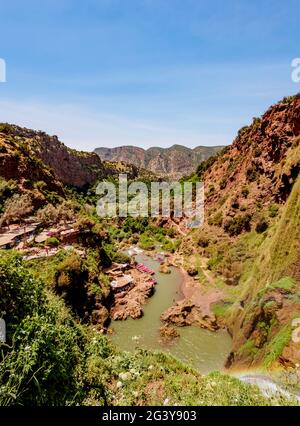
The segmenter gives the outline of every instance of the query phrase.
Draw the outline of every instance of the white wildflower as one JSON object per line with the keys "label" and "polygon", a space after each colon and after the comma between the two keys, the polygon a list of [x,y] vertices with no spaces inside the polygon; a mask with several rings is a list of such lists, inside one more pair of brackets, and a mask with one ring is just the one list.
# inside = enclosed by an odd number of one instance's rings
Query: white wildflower
{"label": "white wildflower", "polygon": [[124,381],[131,379],[131,374],[128,372],[124,372],[119,374],[119,378]]}

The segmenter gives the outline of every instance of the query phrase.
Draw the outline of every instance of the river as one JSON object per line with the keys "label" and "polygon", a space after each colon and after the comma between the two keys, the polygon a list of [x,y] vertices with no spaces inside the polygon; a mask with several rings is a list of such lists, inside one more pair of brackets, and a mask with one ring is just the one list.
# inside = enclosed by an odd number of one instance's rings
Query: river
{"label": "river", "polygon": [[177,327],[180,337],[175,339],[170,343],[166,343],[162,342],[159,332],[159,328],[163,325],[160,319],[160,315],[176,301],[180,299],[180,287],[182,280],[182,276],[179,270],[175,267],[171,267],[171,274],[163,274],[159,272],[159,263],[148,256],[143,254],[136,256],[136,260],[145,264],[155,270],[157,282],[154,295],[149,299],[143,308],[144,314],[142,318],[134,320],[130,318],[125,321],[112,321],[111,328],[113,331],[112,340],[119,349],[127,351],[132,351],[138,348],[142,348],[162,351],[170,354],[192,366],[202,373],[205,374],[211,371],[222,370],[227,357],[231,349],[231,338],[225,330],[221,330],[213,332],[193,326],[185,327]]}

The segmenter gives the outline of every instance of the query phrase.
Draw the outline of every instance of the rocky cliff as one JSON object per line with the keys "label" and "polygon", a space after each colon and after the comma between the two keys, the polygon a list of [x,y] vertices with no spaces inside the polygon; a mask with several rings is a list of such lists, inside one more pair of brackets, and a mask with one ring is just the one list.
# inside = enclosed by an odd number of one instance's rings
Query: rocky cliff
{"label": "rocky cliff", "polygon": [[66,147],[63,143],[58,140],[57,136],[50,136],[43,132],[22,128],[15,125],[0,124],[0,175],[6,178],[10,178],[19,179],[23,178],[35,181],[43,180],[50,185],[52,184],[56,187],[58,183],[53,181],[60,181],[65,184],[81,187],[92,183],[98,178],[102,177],[105,172],[105,168],[100,159],[95,153],[91,153],[76,151]]}
{"label": "rocky cliff", "polygon": [[212,224],[222,225],[228,231],[234,235],[232,221],[249,214],[249,228],[264,209],[275,203],[281,204],[286,201],[300,170],[299,142],[300,132],[300,95],[284,99],[270,108],[261,118],[254,118],[252,124],[241,129],[232,145],[223,150],[222,154],[210,160],[208,167],[202,164],[198,170],[198,174],[204,179],[206,190],[206,208],[207,212],[206,219]]}
{"label": "rocky cliff", "polygon": [[[197,250],[208,258],[208,267],[223,284],[224,296],[223,301],[215,308],[220,320],[224,320],[233,337],[233,349],[226,366],[241,368],[262,365],[266,367],[278,366],[278,363],[294,367],[300,363],[300,345],[292,341],[292,320],[300,317],[300,241],[299,237],[300,215],[300,94],[284,99],[270,108],[259,118],[254,118],[251,124],[241,129],[233,143],[218,155],[201,164],[198,169],[198,176],[204,180],[206,196],[205,205],[206,213],[205,226],[198,231]],[[187,249],[192,244],[185,242]]]}

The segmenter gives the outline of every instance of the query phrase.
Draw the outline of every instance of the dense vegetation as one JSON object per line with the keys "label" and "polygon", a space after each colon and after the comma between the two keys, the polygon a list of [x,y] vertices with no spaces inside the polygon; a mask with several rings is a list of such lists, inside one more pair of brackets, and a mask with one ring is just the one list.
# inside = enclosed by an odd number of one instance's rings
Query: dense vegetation
{"label": "dense vegetation", "polygon": [[5,254],[1,253],[0,262],[0,315],[7,320],[7,343],[1,344],[0,367],[0,405],[101,405],[105,404],[124,405],[160,404],[235,405],[255,405],[290,404],[294,402],[278,398],[268,399],[262,396],[257,388],[244,384],[236,379],[216,373],[204,377],[169,356],[141,351],[134,354],[117,352],[110,344],[108,338],[89,326],[81,324],[59,298],[39,279],[35,277],[17,254],[13,253]]}

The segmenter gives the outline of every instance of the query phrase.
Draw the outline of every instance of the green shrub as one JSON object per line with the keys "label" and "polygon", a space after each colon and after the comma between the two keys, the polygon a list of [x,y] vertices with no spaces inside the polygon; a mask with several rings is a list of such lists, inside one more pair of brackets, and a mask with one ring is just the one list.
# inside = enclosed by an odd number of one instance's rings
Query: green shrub
{"label": "green shrub", "polygon": [[220,180],[220,185],[219,185],[221,190],[225,189],[227,184],[227,180],[226,178],[222,178],[221,182]]}
{"label": "green shrub", "polygon": [[266,219],[265,218],[261,218],[256,225],[255,229],[257,233],[262,233],[266,231],[269,225]]}
{"label": "green shrub", "polygon": [[251,218],[250,214],[245,214],[234,217],[226,222],[225,222],[224,226],[224,230],[229,233],[229,235],[233,236],[238,235],[242,232],[245,231],[250,231],[250,228]]}
{"label": "green shrub", "polygon": [[215,192],[215,188],[213,184],[210,184],[208,188],[207,196],[209,197],[210,196],[214,194]]}
{"label": "green shrub", "polygon": [[264,365],[269,368],[272,364],[274,362],[279,358],[282,353],[285,346],[287,346],[291,339],[292,330],[290,325],[286,325],[276,334],[267,346],[266,351],[266,355],[264,359]]}
{"label": "green shrub", "polygon": [[208,236],[200,234],[198,237],[197,241],[197,245],[200,247],[204,248],[208,247],[208,246],[210,242],[210,240]]}
{"label": "green shrub", "polygon": [[286,276],[275,282],[267,285],[258,292],[258,295],[260,298],[270,290],[282,290],[286,292],[291,292],[293,291],[295,287],[295,283],[294,279],[288,276]]}
{"label": "green shrub", "polygon": [[217,255],[210,257],[209,262],[208,260],[207,265],[208,269],[213,270],[222,262],[223,258],[224,257],[220,254],[217,254]]}
{"label": "green shrub", "polygon": [[103,357],[110,353],[106,339],[102,336],[89,336],[85,328],[76,324],[62,302],[46,291],[41,281],[34,278],[19,256],[13,253],[0,255],[0,315],[5,319],[7,327],[7,344],[0,344],[0,405],[24,405],[31,406],[48,405],[67,405],[80,404],[91,390],[99,401],[103,403],[103,387],[101,383],[101,377],[91,377],[87,374],[90,361],[92,346],[95,341],[94,355],[98,355],[98,363],[103,363]]}
{"label": "green shrub", "polygon": [[279,207],[275,204],[271,204],[269,207],[269,216],[272,218],[277,216],[278,215]]}
{"label": "green shrub", "polygon": [[243,187],[241,192],[244,198],[247,198],[250,192],[248,187],[245,186]]}
{"label": "green shrub", "polygon": [[60,243],[59,239],[55,237],[50,237],[48,238],[47,238],[45,242],[45,246],[56,247],[58,247]]}
{"label": "green shrub", "polygon": [[261,148],[260,147],[256,147],[253,152],[254,157],[256,157],[256,158],[260,156],[261,156],[262,152]]}
{"label": "green shrub", "polygon": [[196,172],[199,178],[202,178],[205,171],[209,169],[215,162],[220,154],[220,152],[218,156],[218,154],[210,157],[206,160],[201,162],[197,168]]}
{"label": "green shrub", "polygon": [[244,343],[241,347],[238,352],[239,355],[244,357],[248,357],[250,356],[252,358],[257,354],[258,350],[259,349],[255,347],[255,344],[253,340],[248,340],[248,341]]}
{"label": "green shrub", "polygon": [[33,213],[34,209],[33,201],[32,197],[30,193],[26,193],[20,194],[16,193],[6,200],[3,209],[4,209],[4,213],[1,219],[1,224],[4,223],[8,224],[16,222],[29,215]]}
{"label": "green shrub", "polygon": [[239,201],[237,196],[234,196],[231,202],[231,207],[234,209],[239,209],[240,206]]}
{"label": "green shrub", "polygon": [[241,128],[240,128],[238,132],[238,138],[240,138],[245,135],[248,131],[249,130],[249,126],[245,126]]}
{"label": "green shrub", "polygon": [[3,200],[3,198],[8,198],[14,194],[17,190],[17,185],[16,181],[12,180],[12,179],[8,181],[1,177],[0,178],[0,199]]}
{"label": "green shrub", "polygon": [[14,180],[10,180],[8,181],[0,177],[0,214],[4,211],[5,201],[9,198],[13,196],[17,191],[17,184]]}
{"label": "green shrub", "polygon": [[47,185],[46,182],[42,181],[36,181],[38,182],[34,182],[34,187],[38,189],[43,192],[43,191],[47,189]]}
{"label": "green shrub", "polygon": [[218,317],[224,317],[228,311],[231,305],[230,303],[216,303],[212,305],[212,310],[215,316]]}
{"label": "green shrub", "polygon": [[113,261],[119,263],[125,264],[126,263],[130,263],[130,258],[127,254],[120,252],[116,252],[114,256],[113,257]]}
{"label": "green shrub", "polygon": [[220,226],[218,227],[222,226],[223,220],[223,215],[221,211],[220,211],[209,217],[208,222],[209,225]]}
{"label": "green shrub", "polygon": [[0,257],[0,316],[6,320],[8,337],[12,336],[18,325],[25,317],[34,315],[38,310],[40,305],[45,304],[45,295],[43,291],[42,283],[38,281],[34,282],[28,273],[20,255],[13,252],[9,252],[6,254],[1,254]]}
{"label": "green shrub", "polygon": [[153,239],[147,235],[146,234],[142,234],[139,241],[139,245],[142,249],[147,250],[151,250],[155,248],[155,243]]}
{"label": "green shrub", "polygon": [[249,182],[252,182],[256,180],[257,178],[257,172],[255,168],[253,167],[249,167],[246,171],[246,176]]}
{"label": "green shrub", "polygon": [[0,123],[0,133],[8,134],[12,132],[13,128],[12,125],[11,125],[7,123]]}
{"label": "green shrub", "polygon": [[180,240],[176,240],[164,239],[162,246],[162,249],[169,252],[174,253],[179,246],[180,244]]}
{"label": "green shrub", "polygon": [[261,123],[261,120],[263,120],[259,117],[253,117],[252,126],[251,124],[252,129],[258,129]]}
{"label": "green shrub", "polygon": [[149,224],[149,220],[147,217],[143,218],[139,218],[139,219],[131,217],[127,217],[124,222],[123,226],[122,227],[124,231],[125,232],[136,233],[140,233],[138,234],[144,233],[146,229]]}
{"label": "green shrub", "polygon": [[281,289],[285,290],[290,291],[295,287],[295,280],[290,277],[284,277],[282,278],[276,282],[271,284],[270,287],[276,289]]}

